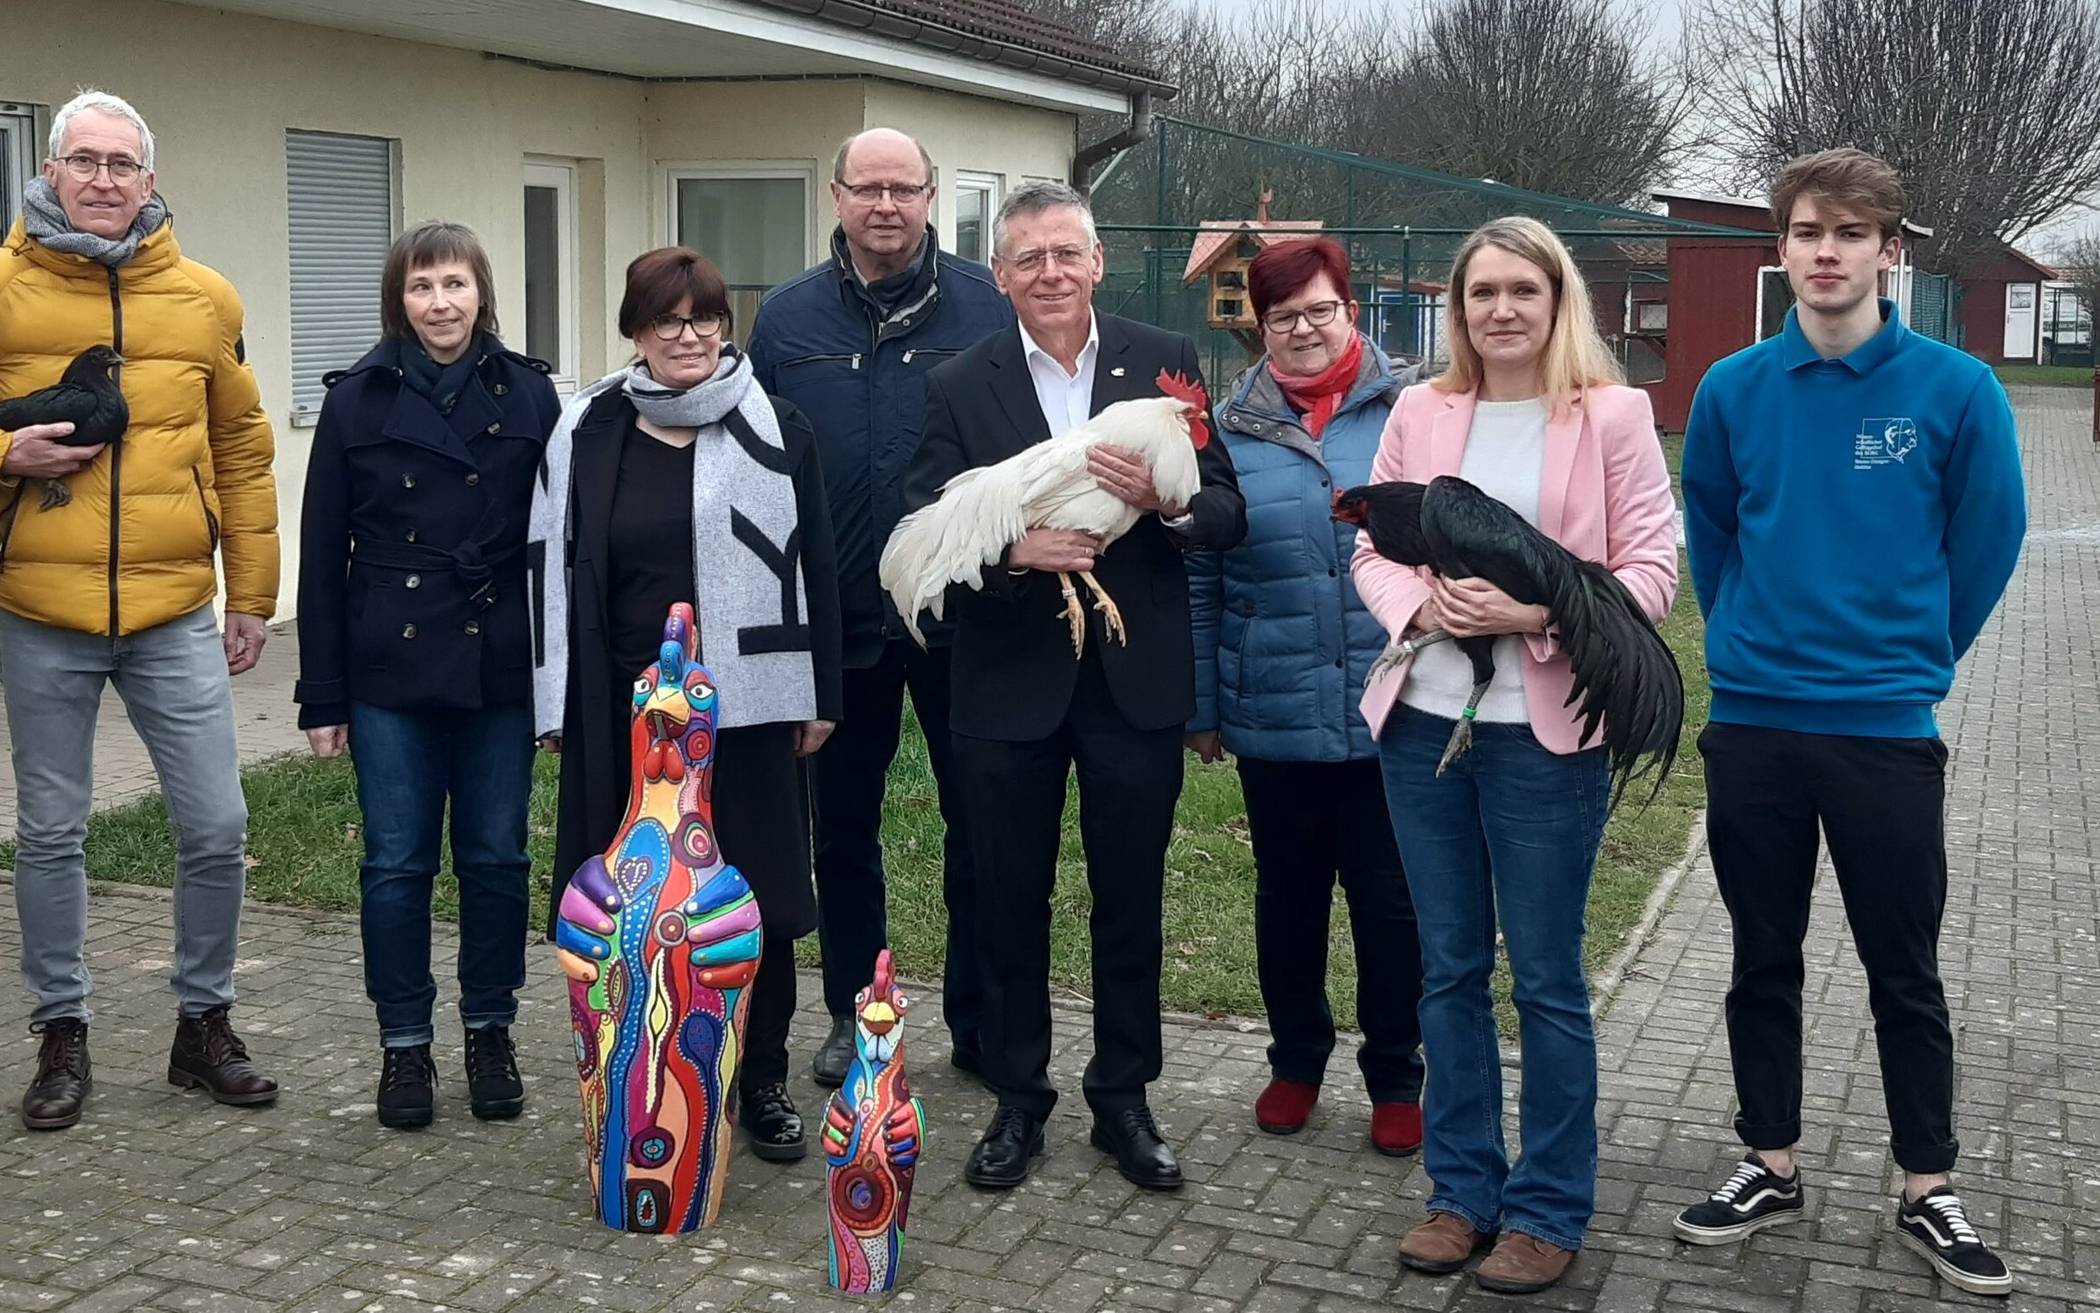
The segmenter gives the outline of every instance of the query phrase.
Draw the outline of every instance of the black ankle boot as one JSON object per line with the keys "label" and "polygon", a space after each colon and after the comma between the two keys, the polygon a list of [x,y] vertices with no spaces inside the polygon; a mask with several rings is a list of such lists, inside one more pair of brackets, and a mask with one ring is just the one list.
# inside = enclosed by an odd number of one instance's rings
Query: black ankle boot
{"label": "black ankle boot", "polygon": [[32,1025],[31,1032],[40,1034],[42,1040],[32,1080],[21,1102],[21,1117],[26,1129],[38,1130],[70,1127],[79,1121],[92,1084],[87,1042],[87,1022],[79,1018],[64,1017]]}
{"label": "black ankle boot", "polygon": [[768,1161],[794,1161],[805,1157],[806,1151],[802,1121],[783,1083],[775,1083],[747,1093],[742,1098],[739,1118],[750,1140],[754,1155]]}
{"label": "black ankle boot", "polygon": [[436,1074],[429,1044],[400,1047],[386,1047],[383,1051],[383,1065],[376,1102],[378,1120],[383,1126],[399,1129],[427,1127],[433,1121]]}
{"label": "black ankle boot", "polygon": [[465,1055],[472,1113],[477,1119],[492,1120],[515,1118],[521,1113],[525,1102],[524,1087],[507,1026],[492,1025],[466,1030],[465,1035]]}

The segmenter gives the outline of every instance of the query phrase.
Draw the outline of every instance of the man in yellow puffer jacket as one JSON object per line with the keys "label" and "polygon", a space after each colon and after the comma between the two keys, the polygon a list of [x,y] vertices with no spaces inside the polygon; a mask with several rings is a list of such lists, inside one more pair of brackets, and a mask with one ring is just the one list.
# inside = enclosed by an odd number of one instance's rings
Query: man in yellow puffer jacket
{"label": "man in yellow puffer jacket", "polygon": [[[154,183],[153,135],[135,109],[116,97],[89,91],[55,114],[49,155],[0,251],[0,397],[18,397],[53,383],[73,356],[99,342],[117,347],[130,422],[121,440],[105,448],[62,445],[70,425],[39,425],[0,434],[0,667],[18,792],[15,888],[40,1058],[21,1109],[25,1126],[43,1130],[77,1123],[89,1090],[84,831],[93,796],[92,747],[104,682],[114,683],[155,764],[178,843],[172,985],[179,1005],[168,1079],[233,1105],[271,1102],[278,1087],[254,1067],[228,1020],[245,873],[245,821],[229,677],[255,665],[279,581],[272,435],[242,353],[240,300],[222,276],[182,256]],[[70,502],[47,507],[31,489],[55,477],[69,484]],[[214,617],[218,556],[229,590],[224,633]]]}

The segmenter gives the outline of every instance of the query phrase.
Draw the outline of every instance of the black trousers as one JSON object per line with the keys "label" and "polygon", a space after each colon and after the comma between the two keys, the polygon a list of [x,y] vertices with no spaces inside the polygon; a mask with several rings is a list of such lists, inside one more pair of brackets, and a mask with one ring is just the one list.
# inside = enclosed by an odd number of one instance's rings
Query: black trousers
{"label": "black trousers", "polygon": [[1937,964],[1937,944],[1948,889],[1943,820],[1946,749],[1938,739],[1888,739],[1809,734],[1716,722],[1698,741],[1706,766],[1709,844],[1722,897],[1732,917],[1734,962],[1726,1014],[1739,1106],[1735,1129],[1746,1145],[1759,1149],[1790,1148],[1801,1135],[1803,951],[1815,878],[1819,827],[1828,844],[1854,942],[1868,981],[1894,1158],[1905,1171],[1926,1174],[1951,1170],[1960,1149],[1952,1128],[1953,1060],[1949,1017]]}
{"label": "black trousers", "polygon": [[1349,908],[1358,984],[1357,1023],[1365,1038],[1356,1056],[1374,1102],[1417,1101],[1422,1088],[1421,1028],[1417,1012],[1422,990],[1422,963],[1415,914],[1388,810],[1379,759],[1336,762],[1266,761],[1242,756],[1237,759],[1256,867],[1255,919],[1258,977],[1273,1036],[1267,1057],[1278,1078],[1319,1085],[1338,1037],[1326,987],[1333,887],[1338,877]]}
{"label": "black trousers", "polygon": [[[943,1012],[958,1052],[977,1051],[983,989],[974,928],[976,889],[949,730],[950,652],[944,647],[923,651],[907,641],[889,642],[875,667],[844,671],[844,714],[832,736],[814,757],[815,869],[825,1005],[833,1017],[851,1016],[856,995],[872,979],[876,957],[888,943],[885,875],[880,838],[884,799],[900,737],[903,700],[907,689],[924,736],[943,823],[943,895],[948,917]],[[902,793],[923,791],[922,781],[900,780]]]}
{"label": "black trousers", "polygon": [[764,935],[759,969],[753,982],[738,1084],[740,1091],[751,1092],[787,1081],[789,1064],[788,1044],[790,1025],[796,1007],[797,983],[794,965],[794,938]]}
{"label": "black trousers", "polygon": [[986,968],[982,1033],[984,1073],[1004,1104],[1045,1120],[1058,1098],[1046,1072],[1052,1044],[1049,990],[1051,907],[1068,776],[1077,773],[1081,835],[1092,902],[1090,920],[1095,1051],[1084,1076],[1084,1097],[1099,1114],[1143,1104],[1146,1088],[1162,1071],[1160,992],[1164,863],[1182,780],[1182,729],[1137,730],[1117,712],[1092,645],[1088,645],[1066,720],[1050,737],[1025,743],[954,736],[972,847],[981,872],[977,918],[980,957]]}

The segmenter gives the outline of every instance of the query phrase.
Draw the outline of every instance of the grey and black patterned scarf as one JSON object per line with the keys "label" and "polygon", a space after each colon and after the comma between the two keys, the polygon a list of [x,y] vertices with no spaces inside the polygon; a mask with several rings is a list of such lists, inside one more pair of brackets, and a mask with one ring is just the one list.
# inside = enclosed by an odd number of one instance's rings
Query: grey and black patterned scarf
{"label": "grey and black patterned scarf", "polygon": [[50,249],[85,257],[112,268],[123,266],[135,256],[140,243],[167,222],[170,213],[157,193],[149,198],[124,237],[115,240],[77,230],[66,215],[54,188],[41,176],[27,184],[23,200],[23,219],[26,235]]}

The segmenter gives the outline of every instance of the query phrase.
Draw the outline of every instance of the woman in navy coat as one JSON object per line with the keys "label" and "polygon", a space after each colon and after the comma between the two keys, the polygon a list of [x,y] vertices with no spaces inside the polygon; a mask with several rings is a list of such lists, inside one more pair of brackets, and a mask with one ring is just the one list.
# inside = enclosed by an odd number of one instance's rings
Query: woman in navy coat
{"label": "woman in navy coat", "polygon": [[1272,1029],[1271,1080],[1254,1105],[1256,1123],[1270,1134],[1294,1134],[1310,1119],[1337,1036],[1325,985],[1331,899],[1338,878],[1349,907],[1359,990],[1357,1020],[1365,1038],[1357,1056],[1372,1102],[1371,1143],[1389,1156],[1413,1153],[1421,1143],[1420,954],[1412,905],[1387,810],[1377,748],[1357,709],[1365,675],[1387,639],[1359,598],[1347,572],[1356,531],[1329,516],[1334,490],[1365,483],[1393,402],[1420,367],[1399,372],[1358,330],[1346,254],[1332,239],[1290,240],[1264,249],[1249,266],[1248,285],[1267,353],[1237,379],[1215,416],[1247,505],[1247,536],[1228,553],[1188,552],[1198,700],[1187,743],[1207,763],[1229,751],[1238,761],[1256,867],[1255,918],[1258,978]]}
{"label": "woman in navy coat", "polygon": [[459,986],[471,1111],[482,1119],[517,1116],[525,1099],[509,1032],[524,977],[528,914],[527,817],[535,752],[523,549],[534,481],[560,405],[543,363],[506,350],[498,339],[490,260],[473,232],[458,224],[426,222],[395,242],[382,275],[382,340],[351,369],[330,375],[304,488],[299,579],[300,721],[317,756],[354,758],[364,823],[360,913],[367,991],[377,1012],[383,1055],[376,1105],[382,1125],[424,1126],[434,1118],[433,1006],[436,990],[430,967],[431,900],[449,799],[453,866],[460,897]]}

